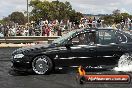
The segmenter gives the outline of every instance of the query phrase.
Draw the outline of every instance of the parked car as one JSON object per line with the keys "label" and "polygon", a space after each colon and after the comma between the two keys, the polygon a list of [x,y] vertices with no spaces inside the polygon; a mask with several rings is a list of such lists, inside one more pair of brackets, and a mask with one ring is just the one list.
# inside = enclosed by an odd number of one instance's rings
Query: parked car
{"label": "parked car", "polygon": [[38,45],[26,48],[22,48],[18,49],[13,52],[11,60],[13,64],[12,68],[17,71],[27,72],[28,71],[32,71],[36,73],[37,74],[46,74],[51,72],[56,67],[60,67],[79,66],[79,65],[86,66],[93,66],[91,67],[98,66],[114,66],[118,64],[119,63],[123,63],[122,57],[126,58],[126,60],[131,60],[127,58],[130,57],[131,57],[132,47],[132,36],[129,34],[125,33],[125,32],[113,29],[105,29],[87,28],[85,29],[80,29],[72,31],[65,35],[55,40],[50,44],[46,45]]}

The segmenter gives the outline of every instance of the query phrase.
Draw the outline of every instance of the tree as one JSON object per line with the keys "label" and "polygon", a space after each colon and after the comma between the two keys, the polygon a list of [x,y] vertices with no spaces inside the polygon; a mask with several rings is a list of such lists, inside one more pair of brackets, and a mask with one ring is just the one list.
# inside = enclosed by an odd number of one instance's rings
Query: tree
{"label": "tree", "polygon": [[9,14],[10,20],[11,21],[15,23],[18,23],[20,25],[24,25],[25,23],[25,18],[23,13],[21,12],[13,12],[10,16]]}
{"label": "tree", "polygon": [[83,16],[82,13],[78,12],[74,12],[76,11],[74,9],[71,14],[70,12],[70,20],[71,22],[75,22],[80,21],[80,20]]}
{"label": "tree", "polygon": [[112,12],[114,16],[115,15],[119,15],[121,11],[118,9],[117,9]]}
{"label": "tree", "polygon": [[128,18],[132,19],[132,15],[130,15],[127,13],[121,13],[120,10],[116,9],[118,10],[114,10],[112,15],[108,16],[105,16],[101,18],[103,19],[105,24],[112,24],[116,23],[117,24],[121,22],[122,17],[124,18],[122,19],[127,19]]}
{"label": "tree", "polygon": [[105,16],[100,19],[103,19],[105,21],[103,23],[107,25],[112,25],[114,23],[114,19],[113,16],[109,15],[110,16]]}
{"label": "tree", "polygon": [[10,21],[10,17],[4,17],[1,21],[2,24],[8,24]]}
{"label": "tree", "polygon": [[71,19],[69,20],[74,19],[70,17],[73,17],[79,19],[80,19],[80,14],[82,17],[82,14],[81,13],[77,13],[74,9],[73,11],[71,4],[68,2],[63,3],[63,2],[58,1],[54,1],[50,2],[45,0],[46,1],[42,1],[36,0],[35,1],[31,1],[30,3],[30,7],[31,5],[33,9],[31,12],[32,14],[32,20],[37,21],[41,18],[44,20],[53,20],[58,19],[59,21],[67,19]]}

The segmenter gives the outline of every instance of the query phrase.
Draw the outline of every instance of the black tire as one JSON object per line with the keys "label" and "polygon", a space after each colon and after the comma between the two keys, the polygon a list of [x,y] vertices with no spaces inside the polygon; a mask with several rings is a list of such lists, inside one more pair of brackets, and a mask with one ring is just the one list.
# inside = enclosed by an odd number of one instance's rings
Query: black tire
{"label": "black tire", "polygon": [[32,63],[32,70],[37,74],[41,75],[48,74],[52,71],[53,65],[52,60],[48,57],[44,55],[40,55],[42,56],[38,56],[35,58],[34,59]]}

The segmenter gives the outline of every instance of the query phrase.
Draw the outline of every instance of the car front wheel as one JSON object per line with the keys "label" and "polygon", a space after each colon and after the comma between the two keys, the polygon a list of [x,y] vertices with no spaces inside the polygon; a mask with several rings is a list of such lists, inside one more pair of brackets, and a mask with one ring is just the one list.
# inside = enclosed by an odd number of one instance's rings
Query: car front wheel
{"label": "car front wheel", "polygon": [[42,74],[46,74],[50,72],[51,72],[52,68],[53,68],[53,64],[51,59],[48,57],[44,55],[40,56],[38,56],[34,59],[32,63],[32,67],[33,71],[37,74],[44,75]]}

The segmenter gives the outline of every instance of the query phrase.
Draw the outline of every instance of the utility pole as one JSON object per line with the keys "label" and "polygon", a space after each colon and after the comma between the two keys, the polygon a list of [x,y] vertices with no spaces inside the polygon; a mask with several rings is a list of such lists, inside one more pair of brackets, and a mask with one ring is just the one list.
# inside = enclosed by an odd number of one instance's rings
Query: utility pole
{"label": "utility pole", "polygon": [[29,36],[29,2],[28,4],[29,0],[27,0],[27,22],[28,20],[27,24],[28,34]]}

